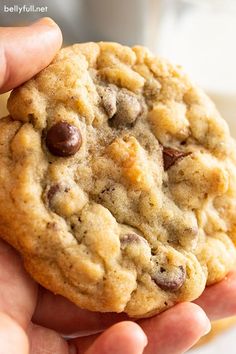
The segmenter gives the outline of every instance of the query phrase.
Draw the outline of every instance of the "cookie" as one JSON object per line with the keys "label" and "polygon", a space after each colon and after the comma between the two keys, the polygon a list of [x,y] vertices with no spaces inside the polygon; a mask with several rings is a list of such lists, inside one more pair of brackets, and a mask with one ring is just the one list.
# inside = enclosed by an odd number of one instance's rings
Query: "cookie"
{"label": "cookie", "polygon": [[235,264],[236,253],[234,244],[236,240],[236,167],[235,144],[230,136],[228,127],[208,97],[188,79],[180,67],[172,65],[165,60],[153,56],[147,49],[138,46],[131,48],[114,43],[101,42],[77,44],[61,50],[51,64],[32,79],[12,92],[8,102],[10,116],[0,120],[0,235],[22,254],[26,268],[36,281],[55,293],[63,295],[81,307],[94,311],[109,312],[124,312],[133,317],[147,317],[164,310],[181,301],[190,301],[198,297],[207,285],[220,281]]}
{"label": "cookie", "polygon": [[6,109],[7,104],[7,100],[9,96],[9,93],[4,93],[6,94],[1,94],[0,97],[0,117],[2,117],[8,114],[7,107]]}

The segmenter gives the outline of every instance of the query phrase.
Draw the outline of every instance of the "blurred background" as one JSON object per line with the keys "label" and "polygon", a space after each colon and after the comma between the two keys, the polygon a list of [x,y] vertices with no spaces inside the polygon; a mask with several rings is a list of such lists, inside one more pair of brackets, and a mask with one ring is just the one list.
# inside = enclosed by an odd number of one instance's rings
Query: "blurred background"
{"label": "blurred background", "polygon": [[[229,123],[232,133],[236,139],[236,48],[235,44],[236,32],[236,0],[65,0],[0,0],[0,26],[10,26],[23,25],[45,16],[50,16],[58,23],[62,30],[64,38],[64,46],[77,42],[106,40],[115,41],[129,45],[141,44],[147,46],[156,54],[167,58],[171,61],[182,65],[196,83],[200,85],[211,97],[215,102],[220,112]],[[234,341],[236,333],[236,318],[213,324],[212,340],[193,350],[191,354],[219,354],[227,353],[232,354],[236,352]],[[0,95],[0,116],[6,114],[6,101],[8,94]]]}

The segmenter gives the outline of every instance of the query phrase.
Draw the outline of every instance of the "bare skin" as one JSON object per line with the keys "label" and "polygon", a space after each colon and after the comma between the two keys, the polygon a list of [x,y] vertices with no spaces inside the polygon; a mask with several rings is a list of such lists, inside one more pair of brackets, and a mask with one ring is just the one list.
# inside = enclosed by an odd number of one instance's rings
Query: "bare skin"
{"label": "bare skin", "polygon": [[[63,297],[54,295],[36,284],[25,271],[20,256],[8,245],[0,240],[0,262],[1,266],[0,285],[0,354],[44,354],[48,353],[67,354],[105,354],[109,353],[118,354],[180,354],[185,352],[196,343],[196,341],[210,330],[210,319],[218,319],[236,314],[236,271],[229,274],[227,278],[220,283],[206,289],[203,295],[195,303],[181,303],[159,315],[152,318],[133,322],[122,314],[105,314],[95,313],[80,309]],[[14,28],[0,28],[0,93],[6,92],[30,78],[43,68],[48,65],[61,45],[62,41],[62,35],[56,24],[51,19],[44,19],[28,27]]]}

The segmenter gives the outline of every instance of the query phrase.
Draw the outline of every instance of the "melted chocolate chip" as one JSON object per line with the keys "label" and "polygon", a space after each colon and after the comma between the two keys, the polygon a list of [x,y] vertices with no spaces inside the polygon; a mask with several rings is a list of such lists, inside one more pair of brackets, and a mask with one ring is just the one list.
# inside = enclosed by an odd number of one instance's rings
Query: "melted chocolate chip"
{"label": "melted chocolate chip", "polygon": [[163,267],[160,267],[152,278],[157,285],[162,289],[166,291],[169,291],[174,292],[180,289],[184,282],[186,278],[186,272],[183,266],[180,266],[176,268],[170,271],[169,271]]}
{"label": "melted chocolate chip", "polygon": [[50,204],[52,199],[56,193],[60,190],[60,185],[58,184],[54,184],[56,185],[52,185],[48,191],[47,194],[47,198],[50,206]]}
{"label": "melted chocolate chip", "polygon": [[75,154],[80,148],[82,143],[82,139],[81,134],[78,128],[63,121],[60,121],[54,125],[48,130],[46,138],[46,145],[51,153],[56,156],[67,157]]}
{"label": "melted chocolate chip", "polygon": [[163,147],[163,155],[164,169],[165,171],[169,169],[172,165],[174,165],[177,160],[184,157],[190,155],[188,154],[192,154],[190,152],[186,153],[181,151],[179,151],[175,149],[167,147]]}

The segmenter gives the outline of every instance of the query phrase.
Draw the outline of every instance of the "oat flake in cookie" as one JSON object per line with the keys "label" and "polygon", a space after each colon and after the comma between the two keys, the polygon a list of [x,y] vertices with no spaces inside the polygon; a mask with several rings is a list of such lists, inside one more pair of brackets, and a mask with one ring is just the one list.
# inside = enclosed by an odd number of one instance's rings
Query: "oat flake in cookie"
{"label": "oat flake in cookie", "polygon": [[235,261],[236,223],[236,149],[227,126],[208,97],[187,78],[180,68],[152,55],[147,49],[140,47],[128,48],[117,43],[82,43],[61,50],[53,62],[34,78],[12,92],[8,105],[10,116],[0,121],[0,234],[22,254],[26,268],[37,281],[55,293],[63,295],[81,307],[96,311],[124,311],[134,317],[145,317],[161,311],[180,301],[188,301],[197,298],[207,285],[220,281],[233,266]]}

